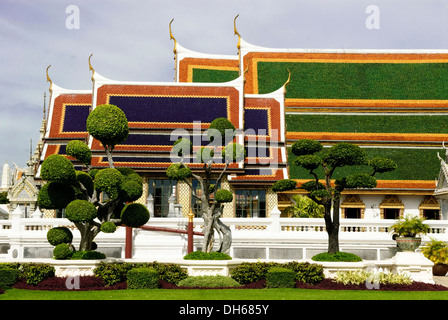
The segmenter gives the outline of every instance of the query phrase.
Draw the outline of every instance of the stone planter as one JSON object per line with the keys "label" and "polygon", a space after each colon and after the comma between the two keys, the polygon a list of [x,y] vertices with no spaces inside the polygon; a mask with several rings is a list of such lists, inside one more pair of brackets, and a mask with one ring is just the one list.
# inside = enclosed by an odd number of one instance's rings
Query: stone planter
{"label": "stone planter", "polygon": [[415,252],[416,249],[420,246],[421,242],[421,238],[415,237],[398,237],[395,239],[399,248],[404,252]]}

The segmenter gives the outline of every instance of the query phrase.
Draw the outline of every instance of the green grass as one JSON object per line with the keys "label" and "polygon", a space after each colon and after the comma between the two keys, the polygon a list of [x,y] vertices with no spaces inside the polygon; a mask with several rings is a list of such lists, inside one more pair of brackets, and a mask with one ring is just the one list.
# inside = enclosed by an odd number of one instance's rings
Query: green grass
{"label": "green grass", "polygon": [[433,292],[431,291],[416,291],[412,292],[404,291],[399,292],[393,291],[386,291],[370,290],[366,291],[354,290],[324,290],[302,289],[217,289],[210,290],[198,289],[146,289],[124,290],[96,291],[48,291],[13,289],[8,289],[5,294],[0,295],[0,300],[448,300],[448,291]]}

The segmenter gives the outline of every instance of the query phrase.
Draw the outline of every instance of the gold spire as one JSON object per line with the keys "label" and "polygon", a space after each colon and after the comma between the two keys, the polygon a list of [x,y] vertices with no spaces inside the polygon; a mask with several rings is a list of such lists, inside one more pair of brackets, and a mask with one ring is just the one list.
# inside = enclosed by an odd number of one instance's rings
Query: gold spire
{"label": "gold spire", "polygon": [[288,78],[284,85],[283,84],[284,90],[285,95],[286,93],[286,86],[289,85],[291,76],[291,73],[289,69],[287,69],[288,73],[289,73]]}
{"label": "gold spire", "polygon": [[89,56],[88,60],[89,64],[89,70],[92,71],[92,82],[94,79],[94,75],[95,71],[91,64],[91,60],[90,62],[92,55],[93,57],[93,53]]}
{"label": "gold spire", "polygon": [[50,65],[49,65],[46,70],[46,72],[47,82],[51,82],[50,83],[49,91],[52,92],[52,89],[53,83],[50,77],[49,76],[48,69],[52,66]]}
{"label": "gold spire", "polygon": [[170,40],[174,40],[174,46],[173,53],[176,54],[177,52],[177,41],[173,35],[171,27],[171,25],[174,20],[174,18],[170,21],[169,25],[170,39]]}

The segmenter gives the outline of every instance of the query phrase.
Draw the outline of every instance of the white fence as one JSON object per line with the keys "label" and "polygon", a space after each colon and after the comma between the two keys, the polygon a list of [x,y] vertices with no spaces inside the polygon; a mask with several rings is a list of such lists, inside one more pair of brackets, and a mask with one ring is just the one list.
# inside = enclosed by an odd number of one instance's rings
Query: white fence
{"label": "white fence", "polygon": [[[269,218],[225,218],[221,220],[231,228],[233,241],[230,255],[235,258],[252,259],[308,259],[313,255],[326,250],[328,237],[325,228],[324,219],[296,218],[281,218],[274,211]],[[79,233],[68,219],[22,218],[15,216],[8,220],[0,220],[0,257],[17,258],[50,258],[53,247],[47,243],[46,232],[53,227],[60,226],[67,226],[73,230],[75,244],[79,239]],[[396,220],[366,219],[341,219],[339,236],[341,250],[355,253],[367,260],[383,260],[388,259],[395,255],[396,245],[388,229]],[[133,257],[146,259],[180,258],[187,252],[187,236],[183,234],[133,229]],[[120,228],[113,234],[107,234],[101,233],[97,236],[96,241],[100,250],[110,256],[124,259],[125,245],[125,228]],[[448,220],[429,220],[425,222],[431,227],[430,233],[423,238],[423,243],[431,238],[448,241],[447,231],[448,225]],[[187,226],[187,218],[151,218],[147,225],[161,227],[186,230]],[[194,218],[195,231],[202,231],[202,219]],[[202,236],[194,236],[194,242],[195,248],[200,248]]]}

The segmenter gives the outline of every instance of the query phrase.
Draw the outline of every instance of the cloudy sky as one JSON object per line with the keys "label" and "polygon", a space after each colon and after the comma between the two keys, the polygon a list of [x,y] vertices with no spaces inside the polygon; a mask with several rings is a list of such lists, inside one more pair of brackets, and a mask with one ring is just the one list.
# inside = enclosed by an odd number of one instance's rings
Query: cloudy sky
{"label": "cloudy sky", "polygon": [[[171,19],[175,19],[172,28],[177,41],[188,49],[206,53],[237,54],[237,38],[233,32],[233,19],[238,14],[237,26],[239,32],[246,41],[255,45],[280,48],[373,49],[448,49],[448,0],[217,0],[131,0],[90,0],[86,1],[72,0],[0,0],[0,166],[7,161],[24,167],[29,158],[30,138],[35,148],[42,119],[44,92],[49,96],[45,73],[46,67],[51,64],[50,75],[54,83],[61,87],[69,89],[91,89],[91,84],[88,57],[93,52],[92,63],[96,71],[107,78],[123,80],[172,82],[174,74],[173,43],[170,39],[168,25]],[[371,5],[375,6],[375,12],[366,9]]]}

